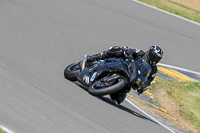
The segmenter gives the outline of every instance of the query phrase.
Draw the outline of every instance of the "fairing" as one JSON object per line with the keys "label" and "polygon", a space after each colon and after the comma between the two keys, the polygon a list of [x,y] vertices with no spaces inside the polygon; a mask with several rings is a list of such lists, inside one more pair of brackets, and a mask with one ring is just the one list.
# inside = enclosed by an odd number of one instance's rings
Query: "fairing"
{"label": "fairing", "polygon": [[105,77],[107,75],[105,74],[112,73],[123,74],[128,81],[127,82],[131,83],[137,81],[139,77],[142,82],[146,81],[146,78],[148,78],[143,76],[151,71],[151,69],[150,67],[143,59],[139,58],[139,59],[135,61],[128,59],[123,59],[109,58],[102,61],[99,61],[95,63],[90,67],[86,67],[81,73],[78,78],[78,80],[86,86],[90,86],[95,80],[101,77]]}

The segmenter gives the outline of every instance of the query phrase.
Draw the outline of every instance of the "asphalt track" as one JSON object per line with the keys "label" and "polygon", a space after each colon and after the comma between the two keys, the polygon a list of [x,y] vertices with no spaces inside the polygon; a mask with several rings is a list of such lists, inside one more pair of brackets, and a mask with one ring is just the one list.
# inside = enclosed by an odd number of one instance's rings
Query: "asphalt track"
{"label": "asphalt track", "polygon": [[107,98],[99,99],[90,95],[83,89],[63,78],[63,70],[67,65],[80,59],[83,54],[93,54],[107,49],[113,45],[117,45],[122,46],[126,45],[135,48],[146,49],[152,44],[158,44],[164,49],[165,53],[162,63],[173,65],[199,72],[200,70],[199,64],[200,34],[200,27],[196,25],[157,11],[129,0],[33,0],[0,0],[0,99],[0,124],[8,128],[16,133],[48,133],[52,132],[63,133],[77,133],[81,132],[96,133],[122,132],[153,133],[157,132],[162,133],[169,132],[168,130],[156,123],[125,101],[119,108],[112,106]]}

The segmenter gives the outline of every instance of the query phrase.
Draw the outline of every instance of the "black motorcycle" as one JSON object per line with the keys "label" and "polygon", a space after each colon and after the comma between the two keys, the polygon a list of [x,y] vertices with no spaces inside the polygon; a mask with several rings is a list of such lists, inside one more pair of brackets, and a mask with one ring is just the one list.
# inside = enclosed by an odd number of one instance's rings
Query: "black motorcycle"
{"label": "black motorcycle", "polygon": [[110,95],[111,99],[119,104],[125,99],[127,93],[130,91],[131,87],[136,90],[140,88],[144,83],[147,79],[148,76],[151,71],[151,68],[148,63],[146,63],[143,59],[139,58],[136,60],[127,57],[123,58],[109,58],[104,60],[100,60],[95,62],[89,62],[85,64],[85,57],[83,56],[80,62],[75,63],[68,65],[64,71],[64,74],[65,78],[71,81],[77,81],[82,85],[87,88],[89,93],[95,96],[97,96]]}

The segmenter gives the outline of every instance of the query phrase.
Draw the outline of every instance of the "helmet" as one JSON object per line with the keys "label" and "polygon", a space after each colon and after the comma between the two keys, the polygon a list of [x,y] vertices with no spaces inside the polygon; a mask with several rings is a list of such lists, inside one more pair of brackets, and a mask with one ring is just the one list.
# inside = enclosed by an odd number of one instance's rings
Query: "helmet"
{"label": "helmet", "polygon": [[146,55],[146,62],[150,64],[151,66],[155,66],[162,58],[163,54],[164,54],[162,49],[159,47],[155,45],[153,45],[147,50]]}

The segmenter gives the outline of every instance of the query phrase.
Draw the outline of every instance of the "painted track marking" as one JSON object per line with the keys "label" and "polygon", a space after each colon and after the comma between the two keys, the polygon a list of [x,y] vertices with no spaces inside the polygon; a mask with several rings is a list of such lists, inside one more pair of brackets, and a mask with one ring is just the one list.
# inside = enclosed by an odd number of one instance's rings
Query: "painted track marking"
{"label": "painted track marking", "polygon": [[7,133],[14,133],[14,132],[5,127],[1,125],[0,124],[0,128],[6,132]]}
{"label": "painted track marking", "polygon": [[160,66],[169,68],[182,71],[194,74],[199,75],[200,75],[200,73],[198,72],[193,71],[186,69],[174,66],[160,63],[158,63],[158,66]]}
{"label": "painted track marking", "polygon": [[139,1],[137,0],[130,0],[132,1],[143,5],[151,8],[159,11],[167,14],[178,18],[183,20],[197,25],[200,26],[200,23],[196,22],[193,21],[185,18],[177,15],[164,10],[158,8],[147,4]]}
{"label": "painted track marking", "polygon": [[157,120],[147,113],[142,109],[136,105],[127,98],[125,100],[133,106],[139,110],[153,120],[168,130],[173,133],[176,133],[172,130],[167,126],[163,124]]}
{"label": "painted track marking", "polygon": [[158,70],[163,72],[164,73],[168,74],[169,75],[174,78],[178,79],[182,81],[196,81],[196,80],[189,77],[181,73],[171,69],[162,67],[158,67]]}
{"label": "painted track marking", "polygon": [[[142,112],[156,122],[168,130],[173,133],[176,133],[171,129],[169,128],[171,127],[169,127],[164,124],[160,122],[155,118],[150,115],[143,110],[143,109],[132,102],[128,98],[124,99],[133,106]],[[200,76],[200,73],[196,72],[181,68],[169,65],[158,63],[158,66],[166,67],[169,68],[182,71],[198,75]],[[182,124],[176,121],[174,122],[176,122],[181,125]],[[189,79],[185,78],[190,81],[192,80],[190,79]]]}

